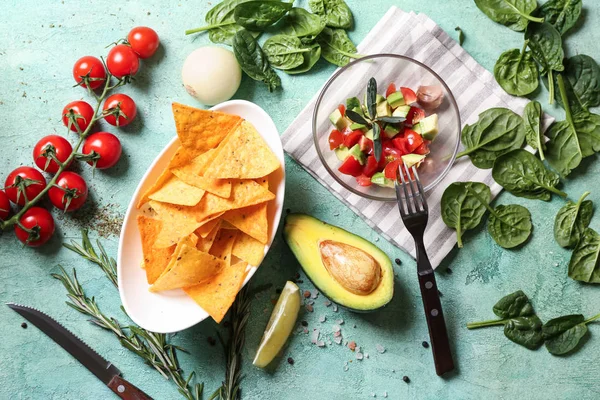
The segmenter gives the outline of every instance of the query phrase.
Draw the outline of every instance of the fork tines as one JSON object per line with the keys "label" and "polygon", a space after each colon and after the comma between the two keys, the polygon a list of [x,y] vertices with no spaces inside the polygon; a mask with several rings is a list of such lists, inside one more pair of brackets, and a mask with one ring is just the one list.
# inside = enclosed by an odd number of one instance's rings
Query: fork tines
{"label": "fork tines", "polygon": [[[424,194],[424,190],[419,178],[416,166],[412,166],[410,169],[403,164],[400,164],[396,180],[395,181],[395,187],[401,216],[428,213],[428,207]],[[402,195],[401,189],[405,195]]]}

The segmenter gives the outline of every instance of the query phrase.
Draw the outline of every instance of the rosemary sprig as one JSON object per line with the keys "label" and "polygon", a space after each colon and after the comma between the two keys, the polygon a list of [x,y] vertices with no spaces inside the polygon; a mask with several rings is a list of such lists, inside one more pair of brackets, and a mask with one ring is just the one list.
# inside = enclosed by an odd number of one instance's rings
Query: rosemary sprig
{"label": "rosemary sprig", "polygon": [[107,277],[112,282],[114,286],[118,288],[116,263],[115,259],[108,256],[104,248],[99,240],[95,241],[101,255],[97,254],[89,238],[87,230],[83,229],[81,232],[82,235],[81,244],[77,243],[72,239],[70,244],[63,244],[64,247],[78,254],[87,260],[97,264],[103,271]]}

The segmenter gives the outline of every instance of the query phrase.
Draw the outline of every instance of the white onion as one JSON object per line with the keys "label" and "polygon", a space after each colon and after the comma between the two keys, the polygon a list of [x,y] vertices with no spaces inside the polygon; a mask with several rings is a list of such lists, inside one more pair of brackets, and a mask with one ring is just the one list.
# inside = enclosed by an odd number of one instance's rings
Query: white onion
{"label": "white onion", "polygon": [[437,85],[433,85],[429,86],[420,86],[417,92],[417,98],[419,103],[423,108],[431,110],[438,108],[441,104],[443,100],[444,96],[443,91],[441,86]]}

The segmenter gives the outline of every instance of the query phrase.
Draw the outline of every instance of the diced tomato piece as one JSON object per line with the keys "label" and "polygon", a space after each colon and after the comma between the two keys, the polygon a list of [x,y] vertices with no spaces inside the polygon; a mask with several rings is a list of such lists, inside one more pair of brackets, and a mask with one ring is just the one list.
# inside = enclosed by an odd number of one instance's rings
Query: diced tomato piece
{"label": "diced tomato piece", "polygon": [[330,150],[332,150],[336,149],[341,146],[344,142],[344,135],[338,130],[332,130],[329,137],[329,142]]}
{"label": "diced tomato piece", "polygon": [[375,155],[368,155],[367,160],[363,169],[363,174],[368,177],[371,177],[377,172],[378,168],[378,163],[374,156]]}
{"label": "diced tomato piece", "polygon": [[342,116],[345,116],[346,108],[344,104],[340,104],[338,107],[338,109]]}
{"label": "diced tomato piece", "polygon": [[359,162],[353,155],[349,155],[337,170],[343,174],[350,175],[356,177],[362,174],[362,166]]}
{"label": "diced tomato piece", "polygon": [[421,135],[414,131],[406,129],[405,133],[406,147],[407,154],[413,153],[424,141]]}
{"label": "diced tomato piece", "polygon": [[342,132],[343,135],[346,136],[353,132],[352,128],[351,130],[349,124],[348,126],[346,126]]}
{"label": "diced tomato piece", "polygon": [[373,153],[374,147],[373,141],[365,136],[362,136],[359,141],[359,144],[361,151],[369,155]]}
{"label": "diced tomato piece", "polygon": [[406,104],[409,105],[413,104],[417,101],[417,97],[415,93],[412,89],[404,87],[401,87],[400,90],[404,98]]}
{"label": "diced tomato piece", "polygon": [[356,177],[356,180],[359,185],[365,187],[371,186],[372,182],[370,177],[363,175],[359,175],[361,176]]}
{"label": "diced tomato piece", "polygon": [[391,179],[396,179],[398,170],[399,168],[403,163],[401,159],[400,159],[389,162],[384,169],[384,174],[386,178]]}
{"label": "diced tomato piece", "polygon": [[406,138],[402,137],[397,137],[391,140],[395,148],[401,152],[403,154],[408,154],[409,152],[407,149],[407,142]]}
{"label": "diced tomato piece", "polygon": [[396,92],[397,91],[395,83],[391,83],[388,87],[386,93],[386,98],[390,96],[391,94]]}
{"label": "diced tomato piece", "polygon": [[424,155],[429,154],[429,141],[424,141],[419,147],[414,150],[414,153],[417,154]]}
{"label": "diced tomato piece", "polygon": [[417,107],[413,107],[411,106],[409,113],[407,114],[406,121],[404,121],[408,124],[413,125],[425,118],[425,112],[424,110]]}
{"label": "diced tomato piece", "polygon": [[351,132],[345,137],[344,141],[344,145],[349,149],[359,142],[361,138],[361,137],[365,136],[361,130],[356,130]]}

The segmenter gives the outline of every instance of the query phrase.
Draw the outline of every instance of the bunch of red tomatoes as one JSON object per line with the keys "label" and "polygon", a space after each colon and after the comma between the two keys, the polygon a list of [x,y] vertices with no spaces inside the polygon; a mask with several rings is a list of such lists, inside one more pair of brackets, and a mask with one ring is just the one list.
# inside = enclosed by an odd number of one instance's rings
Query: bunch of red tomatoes
{"label": "bunch of red tomatoes", "polygon": [[[33,161],[39,169],[29,166],[21,166],[12,171],[5,180],[4,189],[0,191],[0,221],[8,221],[12,211],[10,203],[28,209],[13,221],[17,238],[26,245],[34,247],[42,245],[50,239],[55,229],[53,217],[48,210],[35,205],[45,192],[55,207],[66,212],[74,211],[82,207],[88,197],[88,188],[86,182],[79,174],[66,170],[74,159],[84,161],[98,169],[106,169],[116,165],[121,155],[122,149],[120,141],[114,134],[107,132],[97,132],[89,134],[92,125],[98,118],[95,110],[87,101],[77,100],[64,106],[62,121],[68,129],[78,134],[80,139],[75,149],[66,138],[56,135],[48,135],[39,140],[33,150]],[[126,39],[111,48],[106,58],[106,63],[93,56],[85,56],[77,60],[73,68],[73,76],[78,85],[90,91],[102,91],[101,95],[94,94],[99,101],[103,98],[107,91],[130,81],[139,72],[140,60],[153,56],[159,45],[159,38],[155,31],[147,27],[136,27],[131,30]],[[101,117],[109,124],[117,127],[127,125],[135,119],[137,111],[135,101],[125,94],[117,93],[107,97],[102,106]],[[60,174],[48,182],[40,170],[52,175]],[[109,87],[111,76],[118,79],[118,84]],[[81,152],[77,152],[81,144]]]}

